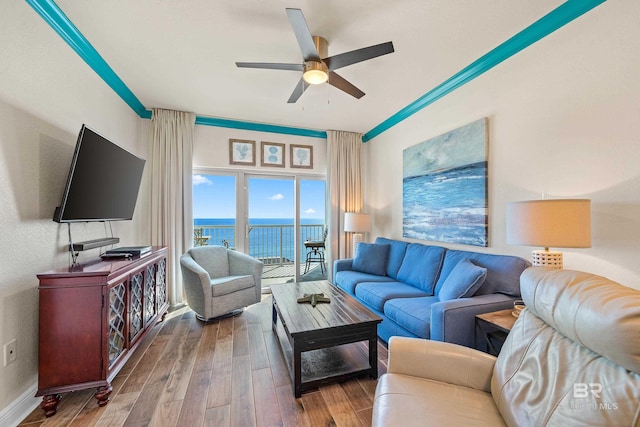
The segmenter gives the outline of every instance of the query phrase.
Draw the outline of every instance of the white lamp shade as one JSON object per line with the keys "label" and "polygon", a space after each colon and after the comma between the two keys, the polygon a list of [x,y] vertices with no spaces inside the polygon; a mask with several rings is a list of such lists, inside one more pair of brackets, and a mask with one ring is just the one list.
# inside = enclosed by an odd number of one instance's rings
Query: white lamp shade
{"label": "white lamp shade", "polygon": [[371,231],[371,219],[369,214],[359,213],[352,213],[346,212],[344,219],[344,232],[365,233]]}
{"label": "white lamp shade", "polygon": [[551,200],[542,200],[515,202],[509,204],[507,208],[507,243],[515,245],[567,248],[586,248],[591,247],[591,217],[590,200],[584,199],[553,199]]}

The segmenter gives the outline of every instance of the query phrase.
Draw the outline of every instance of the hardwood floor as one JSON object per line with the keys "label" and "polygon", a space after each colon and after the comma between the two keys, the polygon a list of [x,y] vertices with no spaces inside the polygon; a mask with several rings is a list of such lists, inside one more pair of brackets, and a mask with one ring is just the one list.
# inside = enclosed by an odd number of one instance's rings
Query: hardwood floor
{"label": "hardwood floor", "polygon": [[[294,398],[288,371],[277,338],[271,330],[271,297],[267,296],[262,302],[247,308],[242,314],[208,324],[198,321],[191,310],[184,308],[169,314],[165,321],[154,327],[113,382],[113,390],[110,403],[101,409],[97,404],[92,389],[64,394],[55,416],[47,419],[39,407],[19,425],[32,427],[75,426],[240,426],[370,426],[376,381],[366,377],[327,386],[305,393],[298,399]],[[386,372],[387,348],[378,342],[379,374]],[[367,347],[365,342],[357,344],[358,349],[367,355]]]}

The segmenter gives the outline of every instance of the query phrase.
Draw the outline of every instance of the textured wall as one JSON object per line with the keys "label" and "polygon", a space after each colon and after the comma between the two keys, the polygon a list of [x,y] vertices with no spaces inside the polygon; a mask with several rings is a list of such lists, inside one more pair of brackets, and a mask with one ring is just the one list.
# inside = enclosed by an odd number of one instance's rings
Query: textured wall
{"label": "textured wall", "polygon": [[[146,132],[141,121],[77,56],[33,11],[25,1],[3,5],[0,23],[0,138],[0,346],[13,339],[17,339],[17,361],[5,367],[0,363],[0,413],[37,382],[38,295],[36,274],[54,268],[68,265],[69,257],[66,247],[68,243],[67,226],[52,222],[53,211],[60,201],[78,132],[84,123],[140,157],[147,158]],[[143,183],[134,221],[114,224],[114,232],[124,244],[141,244],[148,241],[147,221],[138,220],[148,215],[148,193]],[[104,225],[94,224],[73,224],[73,236],[76,241],[105,237]],[[98,251],[94,250],[81,255],[81,260],[97,257]]]}
{"label": "textured wall", "polygon": [[[250,172],[258,172],[283,173],[287,174],[296,173],[303,173],[326,174],[326,139],[261,132],[206,126],[196,126],[194,137],[194,150],[193,159],[194,167],[201,167],[221,169],[240,169]],[[252,140],[256,142],[256,166],[241,166],[229,164],[229,139],[239,139]],[[261,167],[260,162],[261,156],[260,151],[261,141],[269,142],[282,143],[286,145],[285,167]],[[290,144],[313,146],[313,169],[290,168]]]}
{"label": "textured wall", "polygon": [[636,261],[640,248],[640,95],[640,27],[640,4],[632,1],[607,2],[520,53],[369,142],[370,165],[368,204],[374,215],[374,228],[371,239],[378,235],[402,238],[402,149],[484,117],[489,117],[489,248],[480,250],[495,253],[510,253],[529,258],[532,248],[506,245],[505,228],[505,212],[507,202],[540,198],[544,193],[549,198],[592,198],[592,249],[563,249],[565,268],[583,270],[605,276],[640,290],[640,264]]}

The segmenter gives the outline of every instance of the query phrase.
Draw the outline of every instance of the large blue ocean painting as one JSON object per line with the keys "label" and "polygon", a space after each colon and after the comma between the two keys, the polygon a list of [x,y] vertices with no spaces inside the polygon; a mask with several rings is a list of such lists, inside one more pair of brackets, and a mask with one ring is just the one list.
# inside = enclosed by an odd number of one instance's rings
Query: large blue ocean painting
{"label": "large blue ocean painting", "polygon": [[403,236],[409,238],[481,246],[488,246],[487,175],[487,154],[488,138],[487,119],[484,118],[406,149],[403,152]]}

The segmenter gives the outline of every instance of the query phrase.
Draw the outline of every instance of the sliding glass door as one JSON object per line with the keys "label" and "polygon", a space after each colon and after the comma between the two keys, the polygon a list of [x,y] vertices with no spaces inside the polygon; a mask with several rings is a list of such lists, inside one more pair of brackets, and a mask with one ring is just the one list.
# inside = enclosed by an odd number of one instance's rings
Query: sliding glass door
{"label": "sliding glass door", "polygon": [[237,235],[236,220],[237,216],[236,189],[237,177],[233,175],[199,174],[193,174],[193,207],[194,229],[194,246],[215,245],[223,245],[233,248],[237,246]]}
{"label": "sliding glass door", "polygon": [[248,215],[246,240],[250,255],[263,261],[264,265],[263,276],[263,289],[273,284],[295,281],[296,277],[295,266],[296,266],[295,253],[296,235],[294,227],[295,221],[295,182],[293,177],[247,176],[247,185]]}
{"label": "sliding glass door", "polygon": [[193,184],[194,246],[209,245],[222,245],[248,254],[264,262],[263,287],[268,289],[271,284],[290,282],[326,279],[326,261],[325,180],[322,176],[249,174],[242,172],[210,172],[203,170],[193,173]]}
{"label": "sliding glass door", "polygon": [[300,218],[298,230],[301,266],[299,281],[309,281],[326,279],[327,275],[326,252],[328,246],[326,241],[328,231],[325,219],[325,190],[326,184],[324,179],[320,180],[299,179],[299,204]]}

